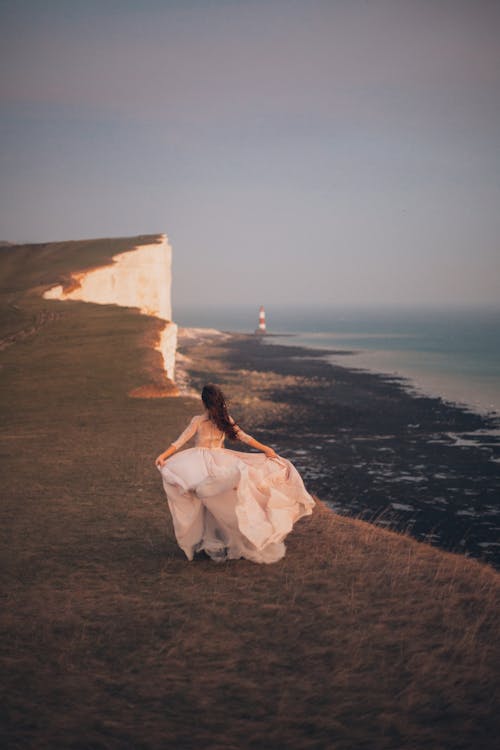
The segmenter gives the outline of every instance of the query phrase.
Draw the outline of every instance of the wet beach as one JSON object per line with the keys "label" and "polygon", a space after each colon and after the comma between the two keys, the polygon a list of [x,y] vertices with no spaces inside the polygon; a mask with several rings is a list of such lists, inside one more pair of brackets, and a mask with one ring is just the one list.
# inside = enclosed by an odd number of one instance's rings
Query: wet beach
{"label": "wet beach", "polygon": [[307,487],[337,513],[357,517],[384,527],[407,532],[414,537],[450,551],[477,558],[500,569],[500,425],[496,415],[481,415],[434,397],[412,393],[402,378],[358,370],[326,362],[325,356],[333,352],[276,344],[269,334],[264,342],[259,336],[241,334],[191,333],[186,328],[180,335],[180,370],[189,388],[198,389],[209,380],[219,383],[229,395],[233,416],[258,439],[269,444],[294,463],[302,475]]}

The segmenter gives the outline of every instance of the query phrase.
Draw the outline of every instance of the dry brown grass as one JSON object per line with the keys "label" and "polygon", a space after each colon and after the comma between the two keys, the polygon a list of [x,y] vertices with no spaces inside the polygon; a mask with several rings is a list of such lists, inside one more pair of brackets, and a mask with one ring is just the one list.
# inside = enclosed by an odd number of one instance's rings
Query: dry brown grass
{"label": "dry brown grass", "polygon": [[41,747],[374,748],[448,748],[493,747],[494,689],[496,679],[498,575],[488,566],[447,554],[359,521],[337,517],[320,504],[312,518],[301,522],[289,540],[287,556],[279,564],[263,567],[241,560],[219,566],[204,560],[187,563],[173,541],[172,531],[160,497],[149,497],[146,506],[129,507],[127,514],[109,491],[110,511],[95,518],[93,512],[75,508],[71,534],[62,535],[58,543],[32,544],[15,571],[16,584],[6,601],[3,644],[9,647],[6,656],[9,747]]}
{"label": "dry brown grass", "polygon": [[406,748],[494,748],[499,728],[493,700],[498,683],[498,614],[499,574],[486,565],[421,544],[411,538],[336,515],[319,503],[312,517],[301,520],[289,538],[286,558],[267,567],[240,560],[218,565],[202,558],[189,564],[176,545],[154,457],[180,430],[199,405],[190,399],[130,399],[126,393],[142,384],[146,347],[155,321],[127,310],[76,303],[43,302],[44,309],[65,312],[3,351],[2,379],[4,426],[1,445],[5,480],[0,525],[3,600],[1,630],[3,747],[40,749],[193,748],[232,750],[251,748],[402,750]]}

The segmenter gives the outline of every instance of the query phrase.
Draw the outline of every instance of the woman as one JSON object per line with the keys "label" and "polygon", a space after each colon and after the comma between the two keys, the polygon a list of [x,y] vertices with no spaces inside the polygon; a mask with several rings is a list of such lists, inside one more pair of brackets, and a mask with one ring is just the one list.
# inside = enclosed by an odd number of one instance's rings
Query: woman
{"label": "woman", "polygon": [[[195,553],[204,550],[209,557],[217,561],[244,557],[258,563],[273,563],[285,555],[284,539],[299,518],[312,513],[315,502],[305,488],[299,473],[289,461],[277,455],[273,449],[260,443],[241,429],[229,415],[222,391],[214,384],[204,386],[201,396],[205,413],[193,417],[186,429],[156,460],[162,479],[172,517],[177,542],[190,561]],[[261,451],[260,455],[224,449],[224,438],[241,441]],[[177,453],[178,449],[195,435],[195,447]]]}

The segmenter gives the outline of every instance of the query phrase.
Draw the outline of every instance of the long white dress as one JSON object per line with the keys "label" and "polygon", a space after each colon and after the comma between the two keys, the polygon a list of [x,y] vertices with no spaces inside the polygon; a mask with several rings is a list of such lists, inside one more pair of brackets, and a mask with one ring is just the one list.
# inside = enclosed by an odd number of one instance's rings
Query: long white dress
{"label": "long white dress", "polygon": [[[177,452],[159,468],[173,521],[174,530],[178,544],[189,560],[193,560],[194,553],[203,550],[214,560],[220,561],[242,557],[257,563],[274,563],[285,555],[284,539],[298,519],[312,513],[315,502],[304,486],[301,476],[291,462],[282,457],[268,458],[262,453],[245,453],[224,448],[224,434],[206,415],[196,415],[173,444],[178,449],[194,436],[195,447]],[[239,440],[247,443],[250,436],[235,425]]]}

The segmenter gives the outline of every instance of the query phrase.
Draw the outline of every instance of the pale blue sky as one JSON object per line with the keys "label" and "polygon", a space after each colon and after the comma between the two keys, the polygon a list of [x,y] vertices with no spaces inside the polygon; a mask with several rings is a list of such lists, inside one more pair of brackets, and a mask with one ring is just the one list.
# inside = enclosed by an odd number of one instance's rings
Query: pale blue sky
{"label": "pale blue sky", "polygon": [[107,0],[65,1],[0,0],[1,46],[0,121],[1,152],[0,239],[23,242],[167,232],[174,249],[174,302],[280,304],[500,304],[500,1],[472,0],[248,0],[185,0],[178,2]]}

